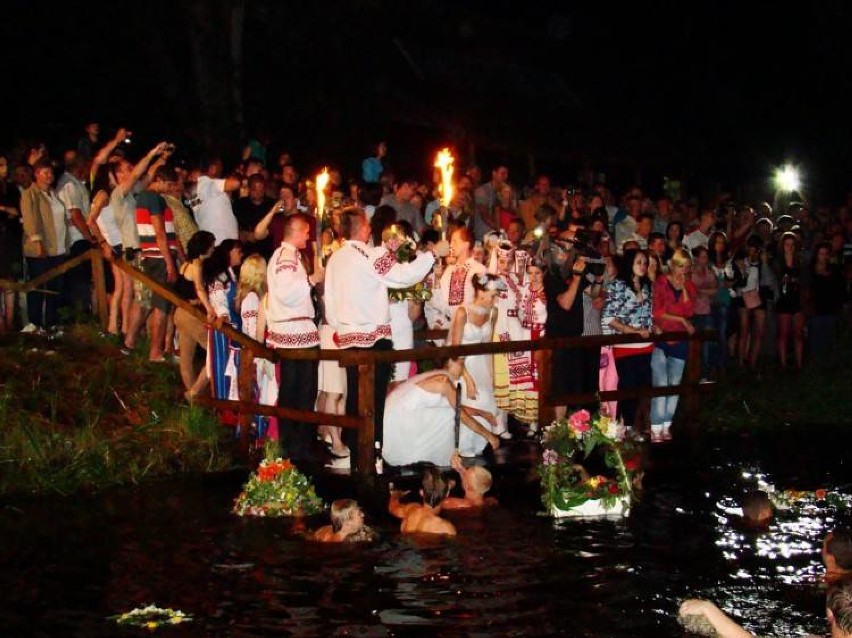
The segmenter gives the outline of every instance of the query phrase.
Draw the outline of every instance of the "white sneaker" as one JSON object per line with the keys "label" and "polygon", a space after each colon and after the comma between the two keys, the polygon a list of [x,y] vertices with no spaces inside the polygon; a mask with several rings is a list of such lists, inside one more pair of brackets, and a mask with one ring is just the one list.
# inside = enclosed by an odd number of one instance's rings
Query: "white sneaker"
{"label": "white sneaker", "polygon": [[24,334],[31,334],[39,331],[39,327],[32,323],[28,323],[27,325],[22,328],[21,333]]}
{"label": "white sneaker", "polygon": [[539,427],[537,423],[529,424],[529,428],[526,436],[532,438],[537,436],[539,432]]}
{"label": "white sneaker", "polygon": [[350,457],[346,457],[344,458],[334,458],[329,462],[325,464],[325,468],[337,470],[350,470],[351,466]]}

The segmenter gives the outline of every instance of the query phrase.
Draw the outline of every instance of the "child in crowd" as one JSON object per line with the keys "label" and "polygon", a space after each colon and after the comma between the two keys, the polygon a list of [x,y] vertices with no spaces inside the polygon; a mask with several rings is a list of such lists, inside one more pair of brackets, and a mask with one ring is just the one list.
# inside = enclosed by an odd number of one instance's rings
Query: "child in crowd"
{"label": "child in crowd", "polygon": [[391,486],[388,508],[390,513],[398,518],[402,519],[401,528],[402,533],[423,533],[456,536],[456,530],[453,524],[439,516],[443,503],[447,496],[451,487],[436,466],[429,466],[424,471],[420,493],[424,502],[401,504],[400,499],[406,492],[396,490]]}

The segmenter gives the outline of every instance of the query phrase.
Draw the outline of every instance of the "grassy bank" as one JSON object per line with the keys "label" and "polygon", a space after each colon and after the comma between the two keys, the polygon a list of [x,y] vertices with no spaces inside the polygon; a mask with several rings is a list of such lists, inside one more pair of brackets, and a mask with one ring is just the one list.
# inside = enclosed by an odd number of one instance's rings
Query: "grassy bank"
{"label": "grassy bank", "polygon": [[701,421],[703,425],[717,431],[735,431],[747,428],[775,428],[790,424],[852,424],[852,336],[847,335],[837,344],[830,357],[818,364],[807,364],[802,372],[789,371],[783,372],[770,362],[756,373],[732,368],[726,377],[712,393],[703,395]]}
{"label": "grassy bank", "polygon": [[69,493],[81,489],[93,490],[175,474],[216,471],[232,466],[230,429],[223,428],[207,410],[185,405],[181,397],[181,385],[176,365],[147,363],[142,354],[126,357],[91,326],[76,326],[59,340],[13,335],[0,342],[0,495],[33,492]]}

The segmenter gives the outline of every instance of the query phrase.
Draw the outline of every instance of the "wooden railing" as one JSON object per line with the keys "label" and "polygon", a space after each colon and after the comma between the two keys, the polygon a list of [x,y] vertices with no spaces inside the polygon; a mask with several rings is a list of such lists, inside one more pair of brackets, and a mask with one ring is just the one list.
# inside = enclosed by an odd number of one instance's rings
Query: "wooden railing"
{"label": "wooden railing", "polygon": [[[379,351],[359,350],[271,349],[227,324],[213,326],[199,309],[178,296],[175,292],[124,261],[115,261],[116,266],[160,296],[194,316],[200,321],[222,332],[241,347],[238,389],[240,400],[202,399],[199,403],[217,410],[232,410],[238,414],[241,427],[240,448],[247,454],[250,443],[250,424],[254,415],[281,417],[318,425],[328,425],[358,430],[357,470],[364,475],[374,472],[375,407],[374,384],[377,364],[405,361],[437,360],[452,357],[525,351],[535,352],[540,376],[539,392],[540,422],[549,423],[555,406],[568,406],[603,401],[653,397],[679,394],[683,396],[682,412],[686,419],[693,419],[699,410],[701,392],[713,386],[700,384],[701,342],[716,338],[712,331],[704,331],[689,335],[682,333],[664,333],[644,339],[637,335],[617,335],[553,338],[547,337],[532,341],[494,342],[459,346],[428,346],[407,350]],[[571,394],[556,397],[551,395],[551,356],[553,350],[564,348],[596,348],[627,343],[668,341],[672,340],[688,341],[689,352],[682,382],[675,386],[641,388],[632,390],[603,391],[595,394]],[[337,361],[342,367],[358,366],[358,415],[340,415],[258,404],[254,399],[254,361],[257,356],[275,362],[285,359]],[[108,315],[103,256],[99,250],[93,249],[23,284],[0,282],[0,287],[25,292],[32,290],[88,259],[92,261],[97,313],[105,327]],[[443,339],[447,331],[425,331],[417,336],[426,339]]]}

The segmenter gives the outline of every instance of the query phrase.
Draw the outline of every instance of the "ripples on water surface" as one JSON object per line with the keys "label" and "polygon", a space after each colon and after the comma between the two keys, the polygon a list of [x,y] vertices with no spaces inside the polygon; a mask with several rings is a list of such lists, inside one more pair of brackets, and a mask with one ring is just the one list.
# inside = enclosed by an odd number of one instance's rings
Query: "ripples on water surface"
{"label": "ripples on water surface", "polygon": [[[780,487],[807,489],[842,486],[850,482],[842,450],[848,449],[848,436],[819,447],[801,445],[803,433],[787,433],[783,436],[710,440],[655,447],[648,459],[645,497],[628,521],[554,522],[538,515],[537,486],[519,469],[499,468],[495,490],[503,505],[483,514],[453,513],[460,536],[454,540],[404,537],[376,503],[367,504],[369,520],[383,533],[379,542],[363,546],[327,546],[308,543],[293,534],[292,523],[279,520],[241,520],[228,513],[243,477],[229,476],[206,481],[165,484],[85,499],[50,499],[4,507],[0,524],[0,636],[128,636],[147,632],[117,627],[104,618],[149,602],[181,609],[196,617],[192,624],[162,630],[166,636],[680,636],[674,613],[681,598],[698,595],[712,599],[762,635],[793,635],[824,630],[819,548],[826,531],[834,524],[833,513],[818,509],[800,517],[780,516],[764,534],[744,533],[731,525],[730,509],[742,488],[742,470],[762,472]],[[346,495],[353,487],[328,479],[317,486],[327,499]]]}

